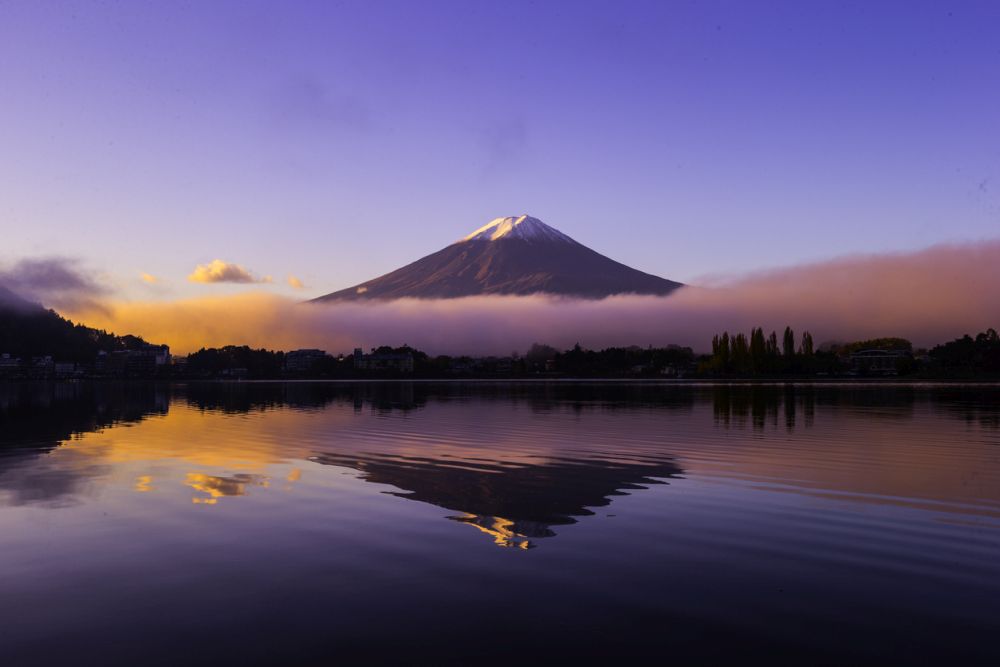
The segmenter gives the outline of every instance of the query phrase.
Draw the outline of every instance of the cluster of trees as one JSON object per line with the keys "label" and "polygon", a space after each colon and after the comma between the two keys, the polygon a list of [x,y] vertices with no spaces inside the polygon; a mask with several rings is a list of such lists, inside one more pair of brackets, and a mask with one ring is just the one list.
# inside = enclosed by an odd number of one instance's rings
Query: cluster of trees
{"label": "cluster of trees", "polygon": [[717,376],[806,375],[867,375],[864,356],[856,359],[851,356],[868,349],[899,353],[894,363],[893,374],[927,378],[994,377],[1000,374],[1000,335],[992,328],[973,336],[967,335],[927,350],[915,350],[909,340],[897,337],[884,337],[839,344],[824,345],[824,350],[815,349],[812,336],[806,331],[797,347],[793,330],[786,328],[780,343],[775,332],[766,337],[761,328],[753,329],[750,335],[724,333],[713,338],[712,354],[699,365],[700,374]]}
{"label": "cluster of trees", "polygon": [[203,348],[196,352],[189,354],[187,358],[187,372],[193,375],[221,375],[238,369],[245,370],[248,377],[258,379],[279,377],[284,367],[284,352],[261,349],[253,349],[248,346],[227,346],[220,348]]}
{"label": "cluster of trees", "polygon": [[[290,371],[286,367],[288,353],[264,349],[253,349],[247,346],[226,346],[221,348],[204,348],[188,355],[184,374],[192,378],[229,377],[244,377],[250,379],[277,379],[291,377],[300,377],[322,379],[349,379],[374,375],[394,376],[392,371],[380,373],[369,371],[361,372],[354,368],[353,356],[335,356],[327,355],[311,359],[308,367]],[[414,360],[414,374],[418,376],[434,376],[438,363],[435,359],[430,359],[426,353],[404,345],[400,347],[382,346],[372,349],[372,354],[410,354]]]}
{"label": "cluster of trees", "polygon": [[862,350],[886,350],[913,353],[913,348],[912,343],[907,339],[896,337],[882,337],[880,338],[870,339],[844,344],[835,344],[830,347],[830,351],[841,356],[846,356]]}
{"label": "cluster of trees", "polygon": [[810,370],[816,353],[812,336],[808,331],[803,333],[800,344],[796,347],[795,335],[791,327],[786,327],[780,343],[777,334],[774,330],[766,338],[762,328],[753,328],[749,336],[743,333],[730,335],[728,331],[713,337],[712,344],[712,355],[701,365],[700,370],[707,374],[730,375],[752,375],[798,373]]}
{"label": "cluster of trees", "polygon": [[[432,356],[409,346],[396,347],[382,346],[371,350],[373,355],[409,355],[414,359],[412,377],[425,378],[470,377],[536,377],[540,375],[572,377],[661,377],[665,375],[685,375],[694,369],[696,358],[691,348],[675,346],[661,348],[639,347],[606,348],[598,351],[585,349],[578,345],[569,350],[561,351],[551,346],[535,343],[523,357],[515,353],[508,357]],[[185,375],[192,378],[227,377],[245,377],[249,379],[273,379],[291,376],[286,369],[286,353],[243,346],[228,346],[221,348],[202,349],[187,356]],[[344,379],[376,376],[395,377],[401,373],[391,370],[377,371],[356,369],[351,355],[337,357],[327,356],[313,360],[311,367],[296,372],[291,375],[311,378]]]}
{"label": "cluster of trees", "polygon": [[1000,337],[995,329],[991,328],[978,334],[974,338],[969,335],[935,347],[930,350],[929,355],[933,365],[941,372],[956,375],[1000,374]]}
{"label": "cluster of trees", "polygon": [[109,332],[76,324],[52,311],[33,304],[23,305],[0,300],[0,352],[23,358],[53,356],[59,361],[79,363],[92,363],[99,352],[140,349],[147,344],[142,338],[135,336],[118,336]]}
{"label": "cluster of trees", "polygon": [[[599,351],[584,349],[577,343],[572,349],[552,355],[548,370],[571,377],[611,377],[680,375],[685,373],[695,360],[695,356],[691,348],[673,345],[661,348],[631,346],[606,348]],[[534,348],[525,356],[533,370],[537,370],[537,355]]]}
{"label": "cluster of trees", "polygon": [[[690,348],[672,345],[660,348],[631,346],[589,350],[577,345],[567,351],[536,343],[522,356],[515,353],[508,357],[430,356],[415,348],[382,346],[372,350],[373,354],[410,354],[415,362],[412,377],[436,378],[453,377],[524,377],[553,376],[586,378],[690,376],[694,375],[747,377],[800,375],[804,376],[852,374],[851,354],[871,349],[905,352],[894,369],[900,374],[921,377],[958,377],[1000,373],[1000,337],[994,329],[934,347],[929,354],[914,350],[910,340],[888,337],[824,346],[823,350],[816,349],[812,334],[807,331],[798,336],[787,326],[780,338],[775,331],[766,336],[762,328],[755,328],[748,334],[723,332],[712,339],[712,355],[697,357]],[[229,345],[222,348],[203,349],[188,356],[187,374],[192,377],[225,377],[239,369],[241,378],[262,379],[287,377],[285,352]],[[335,379],[368,377],[379,372],[355,370],[352,356],[328,356],[315,360],[311,368],[298,374],[304,377]],[[111,337],[115,346],[139,346],[145,343],[139,338]],[[391,370],[380,374],[395,377]]]}

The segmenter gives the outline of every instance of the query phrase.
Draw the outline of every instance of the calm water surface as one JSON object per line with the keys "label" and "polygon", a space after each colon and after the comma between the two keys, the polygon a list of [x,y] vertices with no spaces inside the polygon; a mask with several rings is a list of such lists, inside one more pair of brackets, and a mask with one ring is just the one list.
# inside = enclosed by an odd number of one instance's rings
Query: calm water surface
{"label": "calm water surface", "polygon": [[319,384],[239,385],[0,385],[0,661],[3,665],[528,663],[592,659],[715,664],[756,659],[801,664],[1000,664],[1000,387],[798,386]]}

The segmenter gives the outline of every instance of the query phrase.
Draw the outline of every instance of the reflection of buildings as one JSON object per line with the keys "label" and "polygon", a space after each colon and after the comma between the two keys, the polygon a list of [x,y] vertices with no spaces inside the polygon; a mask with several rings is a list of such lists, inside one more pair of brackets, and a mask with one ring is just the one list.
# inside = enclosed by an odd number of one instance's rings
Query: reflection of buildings
{"label": "reflection of buildings", "polygon": [[451,519],[473,526],[491,536],[497,545],[530,548],[534,539],[555,536],[552,526],[575,524],[577,517],[593,515],[591,508],[607,506],[613,497],[678,475],[683,471],[669,459],[548,459],[535,465],[491,462],[477,459],[428,458],[387,454],[354,454],[325,453],[312,458],[314,462],[356,469],[367,481],[399,487],[399,497],[428,503],[462,513]]}

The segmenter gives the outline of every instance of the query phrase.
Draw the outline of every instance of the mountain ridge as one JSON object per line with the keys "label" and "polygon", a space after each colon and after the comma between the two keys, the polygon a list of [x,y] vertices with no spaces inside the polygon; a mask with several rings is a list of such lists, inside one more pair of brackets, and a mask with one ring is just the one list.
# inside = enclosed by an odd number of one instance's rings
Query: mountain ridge
{"label": "mountain ridge", "polygon": [[450,245],[393,271],[357,285],[316,298],[312,302],[386,300],[405,298],[455,298],[480,295],[517,295],[546,294],[595,299],[618,294],[667,295],[683,284],[634,269],[598,253],[538,219],[528,215],[498,217]]}
{"label": "mountain ridge", "polygon": [[0,283],[0,354],[29,358],[38,356],[51,355],[58,361],[92,362],[99,351],[109,352],[128,349],[138,349],[148,344],[141,337],[130,335],[120,335],[82,325],[65,318],[55,311],[24,298]]}

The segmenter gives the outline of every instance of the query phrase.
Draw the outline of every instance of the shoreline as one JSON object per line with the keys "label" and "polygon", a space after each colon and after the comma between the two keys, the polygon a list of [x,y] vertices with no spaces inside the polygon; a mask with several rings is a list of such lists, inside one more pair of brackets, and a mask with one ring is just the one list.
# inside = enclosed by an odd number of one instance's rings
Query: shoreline
{"label": "shoreline", "polygon": [[546,377],[542,378],[286,378],[252,379],[198,378],[91,378],[45,379],[11,378],[0,379],[0,385],[33,384],[107,384],[220,385],[305,384],[425,384],[540,385],[549,384],[582,385],[634,385],[676,387],[766,386],[836,386],[925,387],[957,386],[970,387],[1000,387],[1000,379],[923,378],[910,380],[895,378],[853,378],[783,379],[769,378],[753,379],[747,378],[717,379],[599,378]]}

